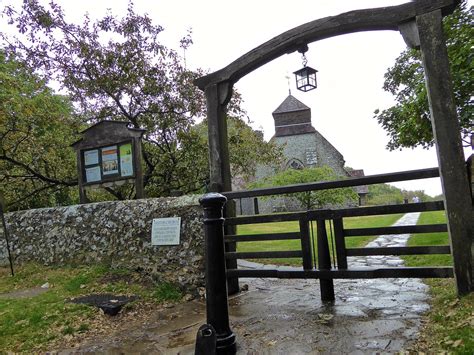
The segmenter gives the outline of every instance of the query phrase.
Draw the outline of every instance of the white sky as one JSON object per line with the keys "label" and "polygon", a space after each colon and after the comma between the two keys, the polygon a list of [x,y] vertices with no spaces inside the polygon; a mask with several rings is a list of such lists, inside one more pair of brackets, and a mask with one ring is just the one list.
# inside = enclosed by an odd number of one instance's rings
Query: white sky
{"label": "white sky", "polygon": [[[279,58],[244,77],[236,85],[244,100],[244,106],[255,128],[262,128],[267,141],[274,133],[273,112],[288,95],[288,83],[286,77],[289,73],[292,95],[311,108],[313,126],[343,154],[347,166],[364,170],[366,175],[433,167],[438,165],[435,149],[408,149],[392,152],[385,149],[388,139],[385,132],[373,117],[374,110],[387,108],[393,104],[393,97],[382,89],[384,74],[405,47],[401,34],[394,31],[377,31],[340,36],[310,44],[307,54],[308,64],[318,70],[318,89],[305,93],[296,90],[292,72],[302,67],[301,55],[296,52]],[[163,26],[165,30],[161,40],[169,47],[178,49],[179,41],[191,27],[194,44],[186,51],[186,61],[189,68],[203,68],[213,72],[227,65],[255,47],[283,32],[310,21],[356,9],[398,5],[409,0],[298,0],[286,1],[264,0],[245,0],[235,1],[213,0],[134,0],[138,13],[148,13],[155,23]],[[56,0],[63,8],[69,20],[76,22],[87,12],[93,17],[101,17],[109,7],[114,15],[121,15],[126,11],[128,0]],[[393,184],[399,187],[412,190],[425,190],[426,194],[435,195],[441,193],[440,179],[428,179]],[[5,4],[14,1],[0,1]]]}

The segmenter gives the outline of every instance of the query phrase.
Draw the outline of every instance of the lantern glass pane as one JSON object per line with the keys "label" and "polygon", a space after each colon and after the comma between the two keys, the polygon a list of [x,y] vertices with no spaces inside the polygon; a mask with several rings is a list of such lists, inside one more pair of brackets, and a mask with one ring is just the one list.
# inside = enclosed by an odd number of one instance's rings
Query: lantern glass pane
{"label": "lantern glass pane", "polygon": [[294,72],[296,80],[297,89],[305,92],[308,91],[315,89],[317,86],[316,80],[316,76],[317,70],[314,69],[310,67],[305,67],[295,72]]}

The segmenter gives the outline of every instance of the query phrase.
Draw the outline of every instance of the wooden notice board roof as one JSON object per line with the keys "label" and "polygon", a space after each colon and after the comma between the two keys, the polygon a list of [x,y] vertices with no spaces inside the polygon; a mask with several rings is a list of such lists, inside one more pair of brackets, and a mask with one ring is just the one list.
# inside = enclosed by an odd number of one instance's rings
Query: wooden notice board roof
{"label": "wooden notice board roof", "polygon": [[88,128],[81,132],[83,136],[82,138],[71,145],[75,150],[87,149],[88,148],[117,143],[118,141],[127,140],[131,138],[140,138],[146,130],[142,129],[128,127],[129,122],[123,121],[102,121]]}

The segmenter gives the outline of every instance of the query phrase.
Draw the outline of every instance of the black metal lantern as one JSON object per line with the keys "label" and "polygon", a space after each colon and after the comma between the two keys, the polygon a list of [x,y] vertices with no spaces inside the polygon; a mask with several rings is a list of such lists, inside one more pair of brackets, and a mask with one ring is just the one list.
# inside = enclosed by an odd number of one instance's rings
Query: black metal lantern
{"label": "black metal lantern", "polygon": [[306,92],[317,88],[317,83],[316,76],[317,70],[306,65],[307,64],[307,60],[305,56],[304,51],[302,55],[303,61],[303,68],[294,72],[296,79],[296,86],[298,90]]}

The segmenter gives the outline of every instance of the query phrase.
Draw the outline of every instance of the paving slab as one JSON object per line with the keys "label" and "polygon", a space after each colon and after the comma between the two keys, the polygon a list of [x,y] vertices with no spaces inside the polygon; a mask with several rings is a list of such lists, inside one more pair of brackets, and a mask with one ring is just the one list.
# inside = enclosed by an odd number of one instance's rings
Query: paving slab
{"label": "paving slab", "polygon": [[[315,354],[319,353],[356,354],[391,353],[406,349],[415,341],[423,313],[429,309],[427,286],[417,279],[334,280],[336,299],[334,303],[323,303],[320,298],[319,280],[284,280],[255,278],[240,280],[249,285],[248,290],[230,298],[229,309],[231,327],[236,335],[239,354]],[[124,354],[193,354],[196,334],[199,327],[205,323],[205,304],[200,300],[177,305],[173,308],[156,312],[148,322],[131,323],[127,330],[118,333],[107,339],[94,339],[73,349],[62,349],[59,354],[84,354],[91,353]],[[419,214],[407,214],[397,223],[415,224]],[[368,265],[371,260],[397,260],[393,257],[369,259],[357,258],[356,264]],[[239,267],[262,268],[259,264],[244,261]],[[399,238],[396,242],[401,244],[409,238]],[[384,237],[382,244],[394,239]]]}

